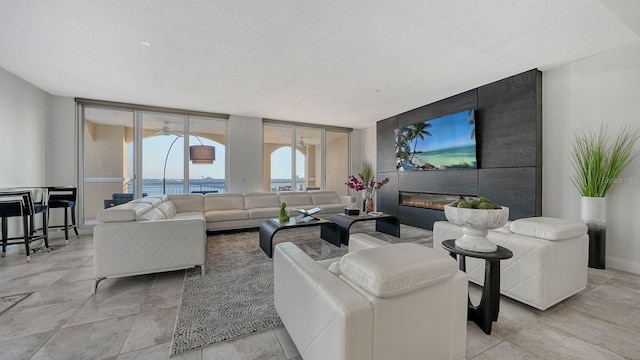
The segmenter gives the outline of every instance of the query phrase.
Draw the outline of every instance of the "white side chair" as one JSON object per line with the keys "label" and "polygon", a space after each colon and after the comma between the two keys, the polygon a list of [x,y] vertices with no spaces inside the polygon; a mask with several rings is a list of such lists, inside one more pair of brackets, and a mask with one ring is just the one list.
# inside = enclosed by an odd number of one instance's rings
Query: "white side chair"
{"label": "white side chair", "polygon": [[[514,257],[501,261],[501,281],[500,290],[501,294],[541,310],[544,310],[586,288],[587,281],[588,241],[587,228],[584,224],[568,220],[548,217],[535,217],[515,220],[503,228],[490,230],[487,237],[491,241],[512,251]],[[444,240],[457,238],[462,235],[462,228],[446,221],[434,222],[434,233],[433,248],[439,251],[446,252],[441,245]],[[469,280],[481,286],[484,281],[484,261],[467,257],[466,264]]]}
{"label": "white side chair", "polygon": [[350,237],[350,253],[340,258],[316,262],[294,244],[288,242],[276,245],[274,257],[274,303],[278,313],[301,355],[305,360],[324,359],[379,360],[394,359],[413,360],[428,358],[439,359],[465,359],[467,315],[467,275],[457,269],[457,262],[449,256],[417,244],[389,244],[362,234],[355,234]]}

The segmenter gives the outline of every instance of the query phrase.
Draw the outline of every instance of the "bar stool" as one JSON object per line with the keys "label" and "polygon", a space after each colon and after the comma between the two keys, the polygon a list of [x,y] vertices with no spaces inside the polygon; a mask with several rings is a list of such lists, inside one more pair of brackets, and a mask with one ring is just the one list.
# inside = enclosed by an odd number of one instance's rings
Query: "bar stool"
{"label": "bar stool", "polygon": [[[4,192],[0,193],[0,218],[2,222],[1,228],[2,244],[2,249],[1,256],[6,257],[6,246],[11,245],[24,244],[26,252],[27,262],[30,262],[30,243],[40,239],[44,240],[46,250],[50,251],[48,240],[47,222],[46,213],[46,205],[40,205],[37,212],[31,196],[31,191],[18,191],[16,192]],[[21,217],[23,234],[21,237],[8,237],[8,217]],[[36,236],[35,222],[34,218],[37,213],[42,213],[43,217],[43,221],[42,234]]]}
{"label": "bar stool", "polygon": [[[47,205],[49,211],[56,208],[60,208],[64,209],[64,225],[47,226],[50,228],[59,229],[63,229],[65,233],[65,238],[66,244],[68,244],[69,236],[69,229],[73,229],[78,239],[80,237],[77,229],[75,217],[75,209],[77,193],[77,188],[63,186],[61,187],[48,187],[48,200]],[[69,224],[69,212],[71,217],[71,224]]]}
{"label": "bar stool", "polygon": [[[32,195],[33,209],[34,216],[30,216],[30,236],[34,236],[33,235],[35,231],[42,230],[44,234],[48,236],[48,231],[47,227],[48,223],[48,207],[46,203],[47,195],[46,188],[41,187],[31,188]],[[42,214],[42,228],[38,229],[35,224],[35,214]]]}

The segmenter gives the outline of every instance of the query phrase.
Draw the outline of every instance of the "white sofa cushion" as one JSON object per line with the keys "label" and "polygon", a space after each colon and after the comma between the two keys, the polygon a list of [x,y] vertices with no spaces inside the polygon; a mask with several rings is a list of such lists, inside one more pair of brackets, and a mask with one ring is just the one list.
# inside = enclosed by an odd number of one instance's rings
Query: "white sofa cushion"
{"label": "white sofa cushion", "polygon": [[257,208],[253,208],[246,210],[249,214],[249,218],[252,219],[278,218],[280,211],[280,207],[259,207]]}
{"label": "white sofa cushion", "polygon": [[184,212],[204,212],[204,196],[200,194],[173,194],[168,196],[168,200],[172,201],[179,213]]}
{"label": "white sofa cushion", "polygon": [[231,210],[213,210],[205,212],[205,218],[207,222],[227,221],[232,220],[244,220],[248,219],[248,211],[244,210],[235,210],[229,209]]}
{"label": "white sofa cushion", "polygon": [[314,205],[331,204],[341,204],[340,198],[335,191],[311,191],[310,194]]}
{"label": "white sofa cushion", "polygon": [[318,204],[313,206],[319,206],[322,210],[321,213],[341,213],[344,211],[345,205],[341,204]]}
{"label": "white sofa cushion", "polygon": [[158,198],[162,200],[163,202],[168,200],[169,198],[170,197],[166,194],[155,194],[147,196],[149,198]]}
{"label": "white sofa cushion", "polygon": [[278,195],[274,193],[244,193],[244,199],[245,209],[266,208],[280,207],[280,201]]}
{"label": "white sofa cushion", "polygon": [[244,194],[232,193],[230,194],[207,194],[205,197],[205,212],[212,210],[245,210],[244,199]]}
{"label": "white sofa cushion", "polygon": [[179,212],[175,214],[174,219],[200,219],[205,220],[205,218],[202,212],[192,211],[194,212]]}
{"label": "white sofa cushion", "polygon": [[345,277],[368,291],[375,296],[384,298],[403,294],[414,290],[451,277],[457,273],[457,262],[452,258],[429,248],[417,244],[404,243],[361,250],[343,256],[340,262],[340,269]]}
{"label": "white sofa cushion", "polygon": [[587,233],[587,226],[581,223],[564,219],[545,217],[534,217],[530,218],[524,218],[513,221],[510,225],[510,230],[514,233],[522,235],[540,238],[548,240],[561,240],[575,237]]}
{"label": "white sofa cushion", "polygon": [[97,221],[104,223],[119,222],[137,221],[141,216],[153,207],[147,203],[139,203],[127,202],[129,203],[122,204],[116,207],[106,209],[98,213],[97,217]]}
{"label": "white sofa cushion", "polygon": [[167,219],[171,219],[175,217],[178,211],[175,205],[172,201],[167,201],[155,207],[164,213]]}
{"label": "white sofa cushion", "polygon": [[341,275],[342,273],[342,272],[340,268],[340,261],[334,261],[328,266],[328,270],[335,275]]}
{"label": "white sofa cushion", "polygon": [[290,193],[280,193],[279,196],[280,202],[286,203],[287,207],[291,206],[298,207],[305,207],[313,204],[311,196],[308,192],[294,192]]}
{"label": "white sofa cushion", "polygon": [[163,201],[161,198],[157,197],[144,197],[142,198],[138,198],[131,201],[129,202],[138,203],[146,203],[151,205],[154,207],[156,207],[162,203]]}
{"label": "white sofa cushion", "polygon": [[167,219],[167,217],[165,213],[159,209],[155,208],[150,210],[144,214],[140,216],[139,220],[144,221],[155,221]]}

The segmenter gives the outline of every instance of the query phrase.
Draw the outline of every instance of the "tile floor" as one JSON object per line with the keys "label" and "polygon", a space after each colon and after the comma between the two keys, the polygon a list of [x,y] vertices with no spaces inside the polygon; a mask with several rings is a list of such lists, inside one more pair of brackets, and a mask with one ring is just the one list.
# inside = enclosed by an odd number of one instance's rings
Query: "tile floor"
{"label": "tile floor", "polygon": [[[93,243],[91,235],[82,235],[80,239],[73,239],[64,247],[64,240],[51,240],[57,249],[50,253],[37,253],[31,256],[32,262],[27,264],[18,246],[10,246],[8,256],[0,259],[0,359],[165,359],[169,357],[171,340],[183,283],[184,271],[102,281],[97,295],[91,296]],[[590,270],[588,287],[579,294],[543,312],[503,297],[498,322],[494,324],[492,335],[485,335],[474,323],[467,323],[467,359],[640,359],[640,276],[613,270]],[[301,359],[284,327],[264,332],[172,357],[177,360],[248,359]],[[471,286],[472,299],[480,296],[479,287]]]}

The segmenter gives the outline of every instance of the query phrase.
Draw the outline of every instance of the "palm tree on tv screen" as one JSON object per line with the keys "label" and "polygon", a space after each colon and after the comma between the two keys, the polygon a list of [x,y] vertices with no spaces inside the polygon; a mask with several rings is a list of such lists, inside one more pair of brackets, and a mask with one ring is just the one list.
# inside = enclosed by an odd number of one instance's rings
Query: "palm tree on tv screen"
{"label": "palm tree on tv screen", "polygon": [[415,156],[418,140],[424,140],[424,136],[433,136],[427,129],[432,127],[431,123],[424,122],[414,124],[408,127],[408,131],[407,135],[409,142],[413,141],[414,143],[413,149],[411,157],[410,162],[412,162]]}
{"label": "palm tree on tv screen", "polygon": [[402,127],[404,128],[396,129],[396,137],[395,150],[397,157],[403,160],[407,160],[411,151],[410,145],[410,141],[408,138],[408,132],[406,127]]}
{"label": "palm tree on tv screen", "polygon": [[476,134],[475,133],[475,120],[474,111],[472,110],[468,110],[468,116],[469,118],[468,123],[469,125],[473,125],[473,128],[471,132],[470,137],[471,139],[475,139]]}

